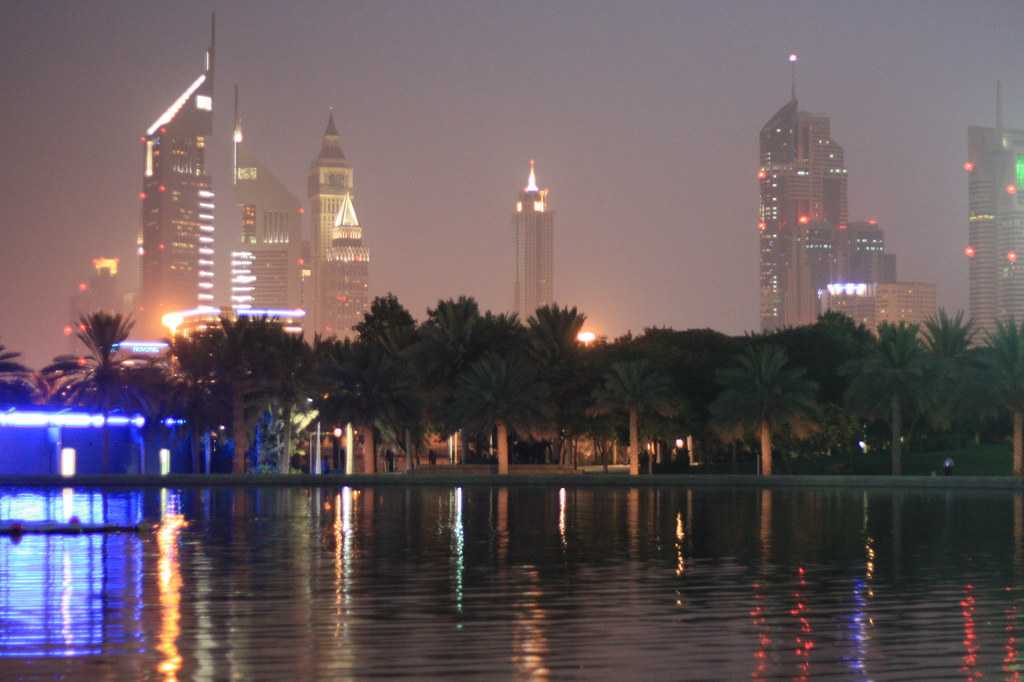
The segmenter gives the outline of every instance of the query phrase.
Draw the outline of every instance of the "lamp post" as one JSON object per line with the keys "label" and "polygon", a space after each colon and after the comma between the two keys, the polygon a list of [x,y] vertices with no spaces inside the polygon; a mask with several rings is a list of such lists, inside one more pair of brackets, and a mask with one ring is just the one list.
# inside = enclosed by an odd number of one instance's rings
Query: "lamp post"
{"label": "lamp post", "polygon": [[340,439],[342,435],[342,429],[336,426],[333,430],[332,463],[332,467],[336,470],[340,468]]}

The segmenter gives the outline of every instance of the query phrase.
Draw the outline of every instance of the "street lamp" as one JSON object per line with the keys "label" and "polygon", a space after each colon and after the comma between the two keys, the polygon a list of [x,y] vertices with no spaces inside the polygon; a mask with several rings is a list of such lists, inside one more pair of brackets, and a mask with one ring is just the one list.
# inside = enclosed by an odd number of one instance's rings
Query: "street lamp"
{"label": "street lamp", "polygon": [[333,430],[333,436],[334,436],[332,449],[333,459],[332,458],[333,467],[336,471],[340,466],[340,439],[342,435],[342,429],[336,426]]}

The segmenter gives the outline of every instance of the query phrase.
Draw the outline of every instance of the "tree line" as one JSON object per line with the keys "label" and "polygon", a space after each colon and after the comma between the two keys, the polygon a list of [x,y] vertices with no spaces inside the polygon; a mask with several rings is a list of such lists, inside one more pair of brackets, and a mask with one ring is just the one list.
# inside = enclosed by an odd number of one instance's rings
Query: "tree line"
{"label": "tree line", "polygon": [[[621,445],[628,451],[629,472],[680,470],[688,465],[677,444],[681,438],[704,462],[735,463],[738,456],[756,457],[761,475],[771,475],[783,461],[871,452],[889,453],[892,474],[901,475],[905,449],[962,447],[970,443],[1003,441],[1012,432],[1013,474],[1024,475],[1024,324],[1001,322],[991,334],[979,334],[963,314],[940,312],[923,324],[880,324],[876,334],[844,315],[830,311],[812,325],[736,337],[705,329],[648,328],[641,334],[580,343],[587,316],[574,307],[544,306],[524,321],[512,314],[484,312],[472,297],[441,300],[418,322],[393,294],[376,298],[351,339],[315,338],[311,344],[264,318],[223,319],[218,327],[171,340],[168,358],[147,362],[117,351],[131,333],[132,319],[100,312],[81,318],[77,330],[81,354],[59,357],[36,373],[19,363],[19,355],[0,346],[0,402],[73,405],[109,413],[142,411],[156,425],[167,415],[185,419],[196,472],[204,435],[223,427],[231,430],[233,472],[260,470],[289,471],[297,439],[313,415],[325,424],[356,424],[363,440],[365,470],[375,472],[384,450],[401,454],[411,463],[429,438],[460,434],[466,461],[496,462],[499,473],[508,473],[511,463],[527,461],[576,466],[585,445],[601,464]],[[254,436],[278,433],[277,449],[254,447]],[[109,463],[109,438],[104,438],[104,467]]]}

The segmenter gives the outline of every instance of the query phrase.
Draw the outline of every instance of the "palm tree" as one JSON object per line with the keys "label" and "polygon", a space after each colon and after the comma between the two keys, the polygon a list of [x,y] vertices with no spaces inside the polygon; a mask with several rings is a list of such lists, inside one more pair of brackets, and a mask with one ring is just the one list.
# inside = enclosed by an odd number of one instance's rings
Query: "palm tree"
{"label": "palm tree", "polygon": [[550,397],[551,432],[550,436],[555,458],[559,464],[565,464],[565,446],[566,440],[583,429],[583,419],[588,395],[593,391],[587,387],[588,378],[582,368],[582,349],[577,337],[586,320],[586,316],[575,307],[567,308],[551,305],[538,308],[528,321],[527,338],[530,357],[552,389]]}
{"label": "palm tree", "polygon": [[647,360],[634,360],[614,363],[605,375],[603,385],[594,393],[595,411],[599,413],[624,412],[628,415],[630,475],[639,476],[639,424],[641,415],[649,413],[671,416],[677,411],[677,406],[672,399],[672,383]]}
{"label": "palm tree", "polygon": [[263,406],[276,387],[276,349],[280,347],[281,336],[287,335],[279,325],[265,318],[242,317],[235,322],[223,317],[220,328],[209,332],[216,379],[222,382],[230,398],[232,431],[235,448],[232,471],[238,475],[247,471],[247,456],[250,444],[252,405],[257,402]]}
{"label": "palm tree", "polygon": [[307,397],[313,384],[314,361],[313,353],[301,336],[286,333],[277,337],[272,356],[273,364],[271,374],[273,378],[273,400],[278,404],[284,425],[284,452],[277,462],[280,474],[289,472],[292,451],[293,417],[296,405]]}
{"label": "palm tree", "polygon": [[19,403],[28,402],[34,392],[31,371],[19,361],[20,353],[7,350],[4,345],[0,343],[0,403]]}
{"label": "palm tree", "polygon": [[1019,324],[1011,320],[997,322],[996,331],[987,337],[987,344],[983,356],[987,370],[987,387],[1011,413],[1013,426],[1013,440],[1012,471],[1015,476],[1024,475],[1024,322]]}
{"label": "palm tree", "polygon": [[194,473],[200,472],[200,441],[202,436],[228,420],[230,401],[223,383],[218,381],[214,362],[216,337],[208,332],[188,338],[181,337],[173,340],[171,351],[175,369],[171,382],[172,396],[171,401],[178,416],[185,418],[190,428],[190,445]]}
{"label": "palm tree", "polygon": [[514,357],[510,359],[490,352],[472,365],[458,379],[458,394],[454,407],[459,418],[470,427],[482,431],[496,428],[498,451],[498,474],[504,475],[510,472],[509,447],[509,428],[524,433],[544,419],[544,406],[547,395],[547,386],[539,381],[534,371],[520,359]]}
{"label": "palm tree", "polygon": [[883,323],[878,327],[878,341],[873,349],[863,360],[846,365],[842,371],[853,376],[847,394],[847,401],[864,414],[881,416],[887,419],[892,431],[892,475],[902,475],[902,461],[903,421],[918,401],[928,369],[927,357],[920,340],[918,325],[901,322],[897,324]]}
{"label": "palm tree", "polygon": [[410,429],[420,412],[414,383],[406,367],[399,358],[391,355],[378,345],[333,341],[319,346],[319,373],[323,382],[324,392],[319,402],[322,412],[331,418],[360,425],[364,438],[364,472],[371,473],[376,472],[376,430],[380,425],[394,435]]}
{"label": "palm tree", "polygon": [[772,440],[775,433],[787,427],[798,437],[813,431],[818,420],[817,384],[806,377],[804,368],[789,367],[787,356],[781,348],[770,345],[750,346],[741,353],[734,366],[720,370],[716,379],[723,390],[709,408],[721,434],[734,437],[743,433],[756,432],[760,440],[761,450],[761,474],[769,477],[772,473]]}
{"label": "palm tree", "polygon": [[962,406],[976,403],[981,397],[978,390],[982,388],[978,379],[977,353],[972,347],[976,331],[971,320],[966,320],[962,310],[951,316],[942,308],[936,314],[925,321],[923,331],[923,344],[930,358],[931,370],[926,376],[926,381],[931,385],[921,392],[923,401],[928,403],[927,414],[931,423],[940,428],[949,428],[958,415],[963,414]]}
{"label": "palm tree", "polygon": [[145,385],[149,383],[148,379],[140,381],[137,360],[128,360],[118,354],[119,345],[128,338],[134,324],[130,317],[102,312],[97,312],[80,318],[76,337],[86,348],[83,356],[60,356],[42,372],[54,384],[54,395],[61,403],[98,409],[104,417],[102,467],[104,472],[109,471],[109,456],[110,440],[107,418],[113,410],[146,410]]}

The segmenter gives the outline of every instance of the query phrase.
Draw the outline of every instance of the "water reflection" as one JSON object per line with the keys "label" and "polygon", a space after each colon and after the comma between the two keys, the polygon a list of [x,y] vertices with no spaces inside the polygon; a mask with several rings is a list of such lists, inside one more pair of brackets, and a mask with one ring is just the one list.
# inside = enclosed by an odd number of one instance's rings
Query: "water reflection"
{"label": "water reflection", "polygon": [[161,615],[156,647],[162,657],[157,669],[167,681],[177,680],[182,667],[182,659],[178,647],[178,638],[180,634],[182,578],[180,568],[178,543],[182,529],[187,525],[184,516],[179,512],[180,498],[164,489],[161,493],[163,505],[163,517],[156,534],[158,550],[158,586]]}
{"label": "water reflection", "polygon": [[0,651],[6,676],[87,677],[99,655],[114,677],[125,679],[361,678],[397,674],[426,679],[452,674],[489,678],[548,675],[593,678],[807,678],[828,675],[866,679],[888,673],[934,678],[952,675],[1019,679],[1020,549],[1023,507],[1020,496],[846,491],[623,489],[443,487],[100,492],[77,489],[34,491],[0,489],[0,517],[130,524],[147,518],[154,529],[128,534],[0,538]]}

